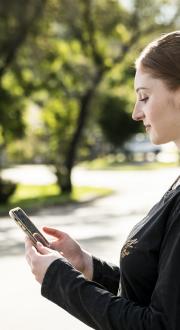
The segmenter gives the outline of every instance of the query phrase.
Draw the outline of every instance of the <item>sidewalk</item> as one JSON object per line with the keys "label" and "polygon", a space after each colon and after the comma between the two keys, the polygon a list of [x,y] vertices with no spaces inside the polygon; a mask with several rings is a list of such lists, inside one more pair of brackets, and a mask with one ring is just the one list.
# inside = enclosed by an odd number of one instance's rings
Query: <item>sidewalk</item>
{"label": "sidewalk", "polygon": [[[77,239],[83,246],[94,254],[105,259],[118,264],[120,249],[127,235],[134,224],[141,220],[149,209],[162,195],[179,173],[179,168],[172,168],[159,171],[135,172],[85,171],[77,169],[73,174],[73,181],[82,184],[102,185],[116,189],[116,194],[93,202],[85,203],[81,205],[68,205],[46,210],[42,210],[32,217],[32,220],[40,227],[45,224],[61,228]],[[24,258],[24,235],[8,217],[0,219],[0,257],[1,280],[0,284],[1,300],[1,330],[48,330],[57,326],[63,330],[78,330],[89,329],[86,326],[55,305],[40,296],[40,286],[34,279]]]}

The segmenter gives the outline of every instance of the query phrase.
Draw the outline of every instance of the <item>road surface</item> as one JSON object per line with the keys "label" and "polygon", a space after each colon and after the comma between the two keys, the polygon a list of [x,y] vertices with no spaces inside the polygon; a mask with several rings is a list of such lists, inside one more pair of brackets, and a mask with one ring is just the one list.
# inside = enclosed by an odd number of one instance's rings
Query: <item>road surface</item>
{"label": "road surface", "polygon": [[[130,172],[104,171],[89,171],[76,168],[73,173],[73,183],[81,185],[95,185],[113,188],[116,192],[108,197],[87,202],[80,205],[69,205],[42,210],[33,216],[32,220],[40,227],[45,224],[57,227],[69,232],[72,236],[79,240],[83,246],[97,256],[110,260],[118,264],[120,249],[127,235],[134,224],[141,220],[149,209],[161,196],[179,174],[179,168],[168,169],[164,169],[156,171]],[[24,258],[24,246],[23,242],[24,238],[23,234],[8,217],[0,218],[0,267],[1,279],[0,283],[1,301],[1,330],[48,330],[57,327],[62,330],[68,330],[72,329],[76,330],[91,329],[55,305],[40,296],[40,286],[34,279]],[[54,181],[54,177],[49,168],[40,166],[26,167],[11,170],[4,173],[5,177],[16,178],[18,181],[26,183],[30,178],[37,183],[46,184]]]}

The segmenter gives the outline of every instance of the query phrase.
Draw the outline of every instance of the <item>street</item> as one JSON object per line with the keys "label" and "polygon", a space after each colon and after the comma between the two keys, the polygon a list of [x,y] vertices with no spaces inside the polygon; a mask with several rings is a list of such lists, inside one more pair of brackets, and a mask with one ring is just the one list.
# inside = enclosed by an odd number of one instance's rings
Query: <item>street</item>
{"label": "street", "polygon": [[[49,225],[66,231],[80,242],[81,245],[95,255],[118,264],[119,259],[120,249],[126,237],[133,225],[142,219],[154,203],[158,201],[171,184],[179,174],[179,168],[163,169],[155,171],[134,171],[130,172],[106,171],[90,171],[76,168],[73,173],[73,183],[77,185],[86,185],[110,187],[115,190],[115,193],[108,197],[91,201],[76,205],[73,204],[51,208],[40,211],[31,218],[40,228],[44,225]],[[77,330],[88,329],[88,327],[55,305],[40,296],[40,286],[34,279],[24,258],[24,236],[14,222],[8,216],[0,219],[0,262],[1,280],[0,284],[1,300],[1,330],[48,330],[55,327],[65,330],[73,329]],[[31,177],[35,178],[35,183],[39,179],[42,183],[53,182],[54,178],[47,167],[28,167],[13,169],[10,174],[6,171],[5,176],[11,178],[13,176],[24,182]],[[41,175],[37,174],[40,169]],[[27,176],[26,170],[30,174]]]}

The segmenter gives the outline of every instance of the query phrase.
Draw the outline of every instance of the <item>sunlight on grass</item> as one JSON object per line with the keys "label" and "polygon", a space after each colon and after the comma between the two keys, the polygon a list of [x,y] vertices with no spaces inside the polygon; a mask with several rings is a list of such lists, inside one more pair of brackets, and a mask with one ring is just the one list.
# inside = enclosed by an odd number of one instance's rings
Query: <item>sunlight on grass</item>
{"label": "sunlight on grass", "polygon": [[176,167],[178,166],[177,162],[173,162],[169,163],[161,162],[153,161],[155,162],[131,162],[133,163],[127,162],[122,162],[118,161],[114,155],[108,155],[108,156],[100,158],[95,159],[90,162],[83,162],[78,166],[91,170],[115,170],[119,171],[144,170],[152,170],[164,168]]}
{"label": "sunlight on grass", "polygon": [[8,214],[9,209],[14,207],[19,206],[26,209],[36,209],[44,207],[59,205],[69,202],[80,202],[85,201],[92,198],[102,197],[112,193],[113,192],[111,189],[91,187],[81,186],[83,187],[74,187],[71,194],[60,194],[58,186],[54,184],[50,185],[27,185],[19,184],[19,185],[15,193],[10,200],[8,204],[4,205],[0,205],[0,214]]}
{"label": "sunlight on grass", "polygon": [[59,195],[59,191],[58,186],[54,184],[50,185],[26,185],[20,184],[17,189],[16,193],[15,194],[12,198],[10,202],[15,203],[19,200],[34,198],[44,197],[49,196],[57,196]]}

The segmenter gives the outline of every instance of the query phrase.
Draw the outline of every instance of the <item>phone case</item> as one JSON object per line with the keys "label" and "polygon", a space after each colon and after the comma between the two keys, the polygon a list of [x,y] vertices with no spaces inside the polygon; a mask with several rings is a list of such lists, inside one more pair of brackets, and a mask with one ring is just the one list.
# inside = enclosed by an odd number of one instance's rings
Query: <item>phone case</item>
{"label": "phone case", "polygon": [[21,228],[30,238],[33,242],[35,244],[38,242],[36,241],[40,241],[44,246],[49,247],[50,244],[49,243],[45,237],[43,235],[33,223],[27,215],[20,207],[16,207],[16,208],[10,210],[9,213],[10,217],[14,219],[15,221]]}

